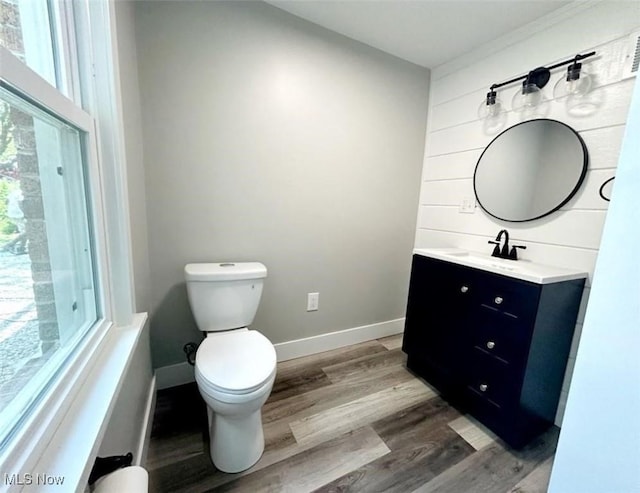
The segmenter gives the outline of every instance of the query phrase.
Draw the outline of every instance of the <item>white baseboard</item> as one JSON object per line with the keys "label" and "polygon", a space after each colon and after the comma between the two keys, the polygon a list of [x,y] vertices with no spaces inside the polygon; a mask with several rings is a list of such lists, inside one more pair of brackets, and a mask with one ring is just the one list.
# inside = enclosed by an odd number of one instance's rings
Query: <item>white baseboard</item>
{"label": "white baseboard", "polygon": [[185,384],[195,382],[194,367],[186,362],[176,364],[162,367],[155,369],[156,384],[158,390],[174,387]]}
{"label": "white baseboard", "polygon": [[284,361],[310,355],[380,338],[401,333],[404,327],[404,318],[387,321],[319,335],[301,339],[280,343],[274,345],[276,349],[278,361]]}
{"label": "white baseboard", "polygon": [[[357,327],[290,341],[275,344],[278,362],[284,361],[335,349],[396,334],[402,333],[404,328],[404,317],[393,320]],[[155,373],[158,390],[177,386],[195,381],[193,367],[186,362],[157,368]]]}
{"label": "white baseboard", "polygon": [[137,452],[134,457],[134,465],[136,465],[144,467],[146,460],[151,434],[156,402],[156,377],[154,374],[150,384],[146,402],[144,419],[143,424],[138,442]]}

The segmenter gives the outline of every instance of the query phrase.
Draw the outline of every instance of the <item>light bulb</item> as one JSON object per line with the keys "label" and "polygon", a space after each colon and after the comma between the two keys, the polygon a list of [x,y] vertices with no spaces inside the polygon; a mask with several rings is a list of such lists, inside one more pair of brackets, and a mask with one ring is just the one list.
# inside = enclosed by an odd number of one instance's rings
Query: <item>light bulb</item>
{"label": "light bulb", "polygon": [[514,96],[512,102],[512,106],[515,111],[521,111],[527,109],[535,108],[542,103],[544,99],[541,90],[537,85],[531,83],[523,85],[522,89],[518,90]]}
{"label": "light bulb", "polygon": [[532,108],[536,106],[539,102],[541,98],[539,93],[529,93],[523,96],[523,108]]}
{"label": "light bulb", "polygon": [[513,110],[519,114],[519,118],[524,121],[525,120],[537,118],[545,118],[549,111],[549,103],[544,97],[540,88],[534,84],[526,84],[513,96],[512,105]]}
{"label": "light bulb", "polygon": [[579,78],[568,80],[564,77],[559,79],[554,86],[553,95],[555,99],[561,99],[571,95],[580,97],[585,96],[590,92],[592,85],[592,77],[586,72],[582,71],[579,75]]}
{"label": "light bulb", "polygon": [[484,132],[489,135],[493,134],[501,130],[505,125],[507,118],[507,114],[504,110],[504,107],[496,92],[492,87],[486,95],[486,98],[479,104],[477,113],[482,123]]}
{"label": "light bulb", "polygon": [[478,116],[480,119],[493,118],[497,117],[503,110],[502,102],[497,98],[493,104],[487,104],[485,100],[481,102],[478,108]]}

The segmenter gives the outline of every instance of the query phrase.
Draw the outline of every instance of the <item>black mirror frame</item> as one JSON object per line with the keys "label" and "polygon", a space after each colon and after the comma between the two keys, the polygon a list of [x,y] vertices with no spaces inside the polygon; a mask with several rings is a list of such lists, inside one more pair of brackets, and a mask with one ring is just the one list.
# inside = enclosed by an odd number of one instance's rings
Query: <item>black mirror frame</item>
{"label": "black mirror frame", "polygon": [[[538,118],[525,121],[512,126],[504,130],[499,134],[487,145],[478,159],[474,170],[473,183],[474,193],[477,202],[484,212],[493,217],[499,220],[507,222],[517,223],[533,221],[547,216],[557,211],[572,199],[578,191],[583,183],[587,173],[589,160],[588,151],[584,141],[577,131],[570,126],[558,120],[543,118]],[[569,129],[577,138],[583,150],[583,166],[581,174],[575,186],[562,202],[547,212],[538,216],[526,219],[516,220],[502,218],[488,211],[483,205],[478,195],[476,184],[476,174],[480,163],[486,151],[505,133],[517,127],[535,121],[546,121],[558,123]]]}

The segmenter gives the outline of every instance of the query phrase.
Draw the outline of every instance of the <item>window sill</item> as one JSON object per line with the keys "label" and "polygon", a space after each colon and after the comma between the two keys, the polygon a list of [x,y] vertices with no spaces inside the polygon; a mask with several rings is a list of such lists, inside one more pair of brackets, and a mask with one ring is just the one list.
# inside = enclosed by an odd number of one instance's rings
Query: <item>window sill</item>
{"label": "window sill", "polygon": [[[55,403],[45,402],[37,416],[37,421],[25,437],[7,455],[10,459],[2,462],[2,469],[9,474],[0,478],[0,492],[7,488],[9,492],[26,491],[84,491],[93,462],[105,432],[111,413],[139,339],[147,320],[147,313],[134,315],[132,323],[127,326],[109,328],[105,336],[90,349],[84,361],[71,369],[66,387],[54,393],[59,397],[49,396]],[[64,481],[62,485],[52,484],[48,487],[41,482],[54,482],[59,478]],[[30,479],[33,484],[27,485]]]}

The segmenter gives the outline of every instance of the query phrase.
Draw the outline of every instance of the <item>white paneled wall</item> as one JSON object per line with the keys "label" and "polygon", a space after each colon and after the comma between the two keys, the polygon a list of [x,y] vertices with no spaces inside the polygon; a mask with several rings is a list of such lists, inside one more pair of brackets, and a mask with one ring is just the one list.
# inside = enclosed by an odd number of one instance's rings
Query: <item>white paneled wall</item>
{"label": "white paneled wall", "polygon": [[[426,146],[415,244],[416,248],[446,246],[490,253],[488,242],[500,229],[508,228],[514,243],[527,245],[520,257],[537,262],[586,270],[590,273],[585,290],[556,423],[561,421],[570,380],[607,208],[607,203],[597,195],[601,184],[615,174],[634,79],[622,79],[622,65],[628,45],[628,34],[640,27],[640,4],[636,2],[588,2],[581,4],[573,4],[532,24],[433,70]],[[511,111],[511,99],[520,86],[518,82],[500,89],[498,93],[507,110],[503,126],[490,130],[477,116],[477,109],[490,85],[525,73],[538,66],[551,64],[591,50],[597,51],[596,56],[583,61],[583,69],[594,75],[594,87],[590,96],[595,108],[590,115],[573,116],[563,100],[553,100],[553,87],[557,80],[565,75],[566,67],[553,70],[549,84],[542,91],[549,101],[546,113],[538,116],[562,121],[577,130],[585,141],[589,154],[589,168],[585,181],[576,196],[559,211],[542,219],[525,223],[507,223],[489,216],[477,206],[473,214],[460,213],[459,206],[464,197],[473,197],[473,175],[476,163],[483,149],[501,131],[522,121],[521,113]]]}

